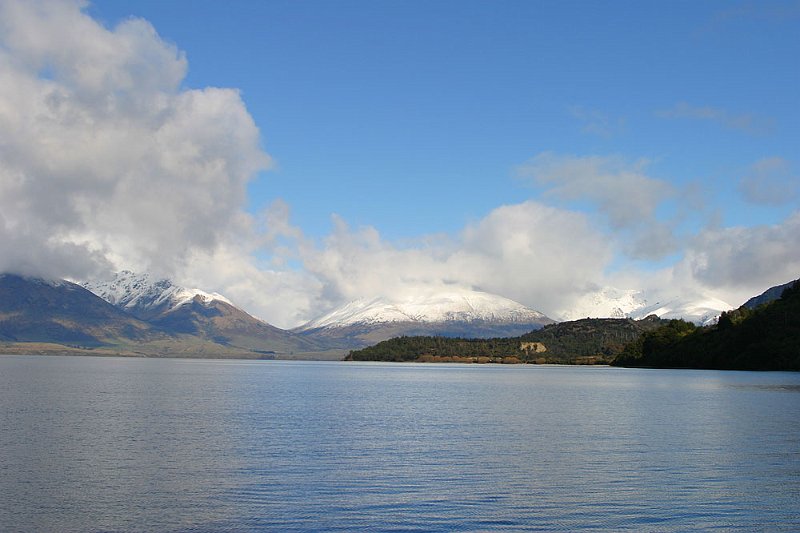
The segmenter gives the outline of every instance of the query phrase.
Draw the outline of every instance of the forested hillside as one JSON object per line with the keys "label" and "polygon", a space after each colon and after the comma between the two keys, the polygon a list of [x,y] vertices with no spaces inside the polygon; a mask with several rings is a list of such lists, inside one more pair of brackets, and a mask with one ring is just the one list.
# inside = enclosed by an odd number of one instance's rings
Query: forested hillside
{"label": "forested hillside", "polygon": [[800,283],[796,282],[784,290],[780,299],[751,309],[745,306],[733,311],[722,314],[717,325],[709,328],[698,328],[686,322],[675,320],[663,327],[646,334],[626,348],[612,364],[619,366],[674,367],[715,369],[766,370],[800,370]]}
{"label": "forested hillside", "polygon": [[638,321],[627,319],[586,319],[549,325],[518,337],[486,339],[474,339],[431,337],[397,337],[364,349],[350,352],[347,360],[366,361],[474,362],[590,364],[608,363],[625,348],[627,344],[634,341],[643,333],[656,329],[667,322],[653,316]]}

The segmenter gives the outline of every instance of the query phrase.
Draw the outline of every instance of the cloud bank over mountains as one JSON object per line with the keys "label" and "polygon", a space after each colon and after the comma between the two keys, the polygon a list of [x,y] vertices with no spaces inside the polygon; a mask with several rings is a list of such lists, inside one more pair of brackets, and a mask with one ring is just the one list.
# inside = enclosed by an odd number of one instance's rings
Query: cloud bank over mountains
{"label": "cloud bank over mountains", "polygon": [[[673,293],[709,291],[734,305],[771,285],[796,278],[800,269],[800,211],[776,226],[710,227],[689,236],[677,232],[676,216],[661,213],[664,204],[679,201],[682,193],[667,181],[648,175],[648,160],[605,155],[576,156],[543,151],[518,167],[518,174],[538,190],[525,202],[498,206],[453,235],[430,234],[402,243],[388,241],[373,227],[350,228],[346,220],[333,215],[330,235],[318,241],[291,222],[291,207],[279,200],[258,215],[247,211],[247,188],[272,162],[262,146],[261,133],[236,89],[185,87],[188,60],[176,46],[163,41],[147,20],[129,19],[110,29],[87,16],[84,2],[2,0],[0,10],[0,271],[84,280],[126,269],[174,278],[177,283],[222,293],[251,313],[281,327],[293,327],[349,300],[454,285],[499,294],[547,313],[566,308],[583,294],[605,285]],[[780,189],[794,179],[786,161],[765,159],[754,164],[741,181],[742,192],[754,201],[767,204],[781,200]],[[721,121],[730,127],[751,128],[739,117],[683,105],[664,114],[669,118],[698,118]],[[675,256],[677,260],[657,268],[641,265]],[[765,180],[775,185],[771,190],[758,187]]]}
{"label": "cloud bank over mountains", "polygon": [[139,19],[128,19],[110,31],[80,11],[83,3],[8,1],[0,4],[0,203],[0,245],[4,249],[0,269],[73,277],[88,276],[127,262],[136,268],[168,273],[176,269],[191,250],[213,250],[229,231],[238,231],[248,181],[269,164],[269,157],[261,150],[259,132],[237,91],[228,88],[185,89],[181,85],[187,72],[187,59],[172,45],[163,42],[149,23]]}

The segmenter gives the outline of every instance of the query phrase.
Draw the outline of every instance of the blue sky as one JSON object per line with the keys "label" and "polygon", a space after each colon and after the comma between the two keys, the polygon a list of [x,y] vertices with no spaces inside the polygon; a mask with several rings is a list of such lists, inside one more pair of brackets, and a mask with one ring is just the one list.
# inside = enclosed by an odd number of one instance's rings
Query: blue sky
{"label": "blue sky", "polygon": [[[186,86],[237,87],[261,131],[265,148],[277,165],[251,186],[250,208],[258,209],[274,198],[283,198],[292,206],[293,220],[308,232],[319,237],[329,230],[332,211],[355,225],[373,225],[389,238],[413,237],[423,233],[455,231],[499,205],[522,201],[537,194],[515,178],[514,168],[542,151],[581,156],[610,154],[651,159],[651,174],[680,186],[695,184],[706,190],[708,209],[718,209],[725,224],[777,223],[795,206],[744,206],[736,184],[751,164],[764,157],[795,158],[800,144],[798,130],[800,82],[797,3],[663,2],[328,2],[94,2],[89,12],[110,26],[130,15],[149,20],[162,37],[186,52],[189,65]],[[663,118],[678,105],[717,112],[720,118]],[[735,120],[748,117],[753,125],[734,125]]]}
{"label": "blue sky", "polygon": [[[416,284],[454,283],[494,292],[550,313],[569,307],[569,300],[596,286],[706,293],[733,301],[800,273],[798,246],[800,162],[800,2],[271,1],[95,1],[90,3],[6,0],[1,48],[23,78],[61,96],[93,117],[86,138],[123,137],[128,140],[106,147],[109,163],[90,151],[80,162],[101,184],[88,186],[73,174],[49,175],[29,190],[8,184],[6,198],[24,198],[57,181],[70,208],[57,220],[51,210],[6,209],[5,239],[12,243],[28,234],[47,235],[46,245],[4,266],[39,264],[78,246],[84,259],[50,261],[71,267],[52,274],[76,278],[118,268],[148,269],[227,294],[256,314],[281,325],[295,325],[349,299]],[[169,137],[176,147],[147,144],[165,130],[147,130],[150,123],[188,97],[199,97],[192,116],[203,128],[185,126],[183,143],[198,147],[182,171],[167,159],[183,157],[180,136]],[[161,191],[151,230],[143,222],[153,213],[151,201],[129,206],[122,199],[139,190]],[[118,224],[98,223],[101,200],[114,205]],[[5,175],[39,176],[36,165],[15,164]],[[54,146],[52,141],[26,144],[25,153]],[[48,130],[58,142],[75,132]],[[209,171],[202,179],[190,171],[190,163]],[[212,172],[209,160],[237,172]],[[10,92],[2,97],[20,107],[21,97]],[[116,102],[105,110],[85,102]],[[141,108],[121,106],[121,94]],[[135,157],[124,145],[142,147]]]}

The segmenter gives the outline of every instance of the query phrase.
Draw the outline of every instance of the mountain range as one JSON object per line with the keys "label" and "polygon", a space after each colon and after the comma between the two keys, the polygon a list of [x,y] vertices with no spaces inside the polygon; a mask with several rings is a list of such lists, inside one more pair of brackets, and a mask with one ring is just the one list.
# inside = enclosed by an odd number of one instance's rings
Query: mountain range
{"label": "mountain range", "polygon": [[308,338],[303,338],[288,331],[275,327],[244,312],[222,295],[178,286],[166,279],[154,279],[147,274],[136,274],[124,270],[110,280],[83,283],[84,287],[112,305],[161,330],[175,334],[190,335],[215,343],[266,355],[293,355],[297,353],[324,352],[328,348]]}
{"label": "mountain range", "polygon": [[[10,274],[0,275],[0,341],[8,352],[11,343],[36,343],[48,345],[37,348],[44,352],[58,352],[59,348],[143,355],[170,355],[269,358],[342,358],[349,350],[368,346],[394,337],[425,335],[472,338],[515,337],[556,322],[541,313],[512,300],[483,292],[454,287],[437,290],[421,290],[393,298],[384,297],[352,301],[292,330],[280,329],[246,313],[223,295],[180,286],[170,280],[124,271],[107,280],[86,282],[80,285],[62,280],[49,281]],[[733,307],[713,298],[679,299],[651,302],[639,291],[623,291],[607,288],[587,295],[570,311],[559,318],[604,317],[640,319],[652,314],[667,318],[684,318],[701,325],[714,321],[722,311]]]}

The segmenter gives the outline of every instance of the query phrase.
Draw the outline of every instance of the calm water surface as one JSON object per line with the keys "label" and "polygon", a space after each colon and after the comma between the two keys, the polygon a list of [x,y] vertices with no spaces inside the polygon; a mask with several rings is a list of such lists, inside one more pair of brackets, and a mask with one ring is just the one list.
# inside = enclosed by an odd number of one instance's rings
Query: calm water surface
{"label": "calm water surface", "polygon": [[800,530],[800,374],[521,366],[216,361],[0,356],[0,531],[288,531],[375,530],[418,531],[609,530],[681,531],[701,529]]}

